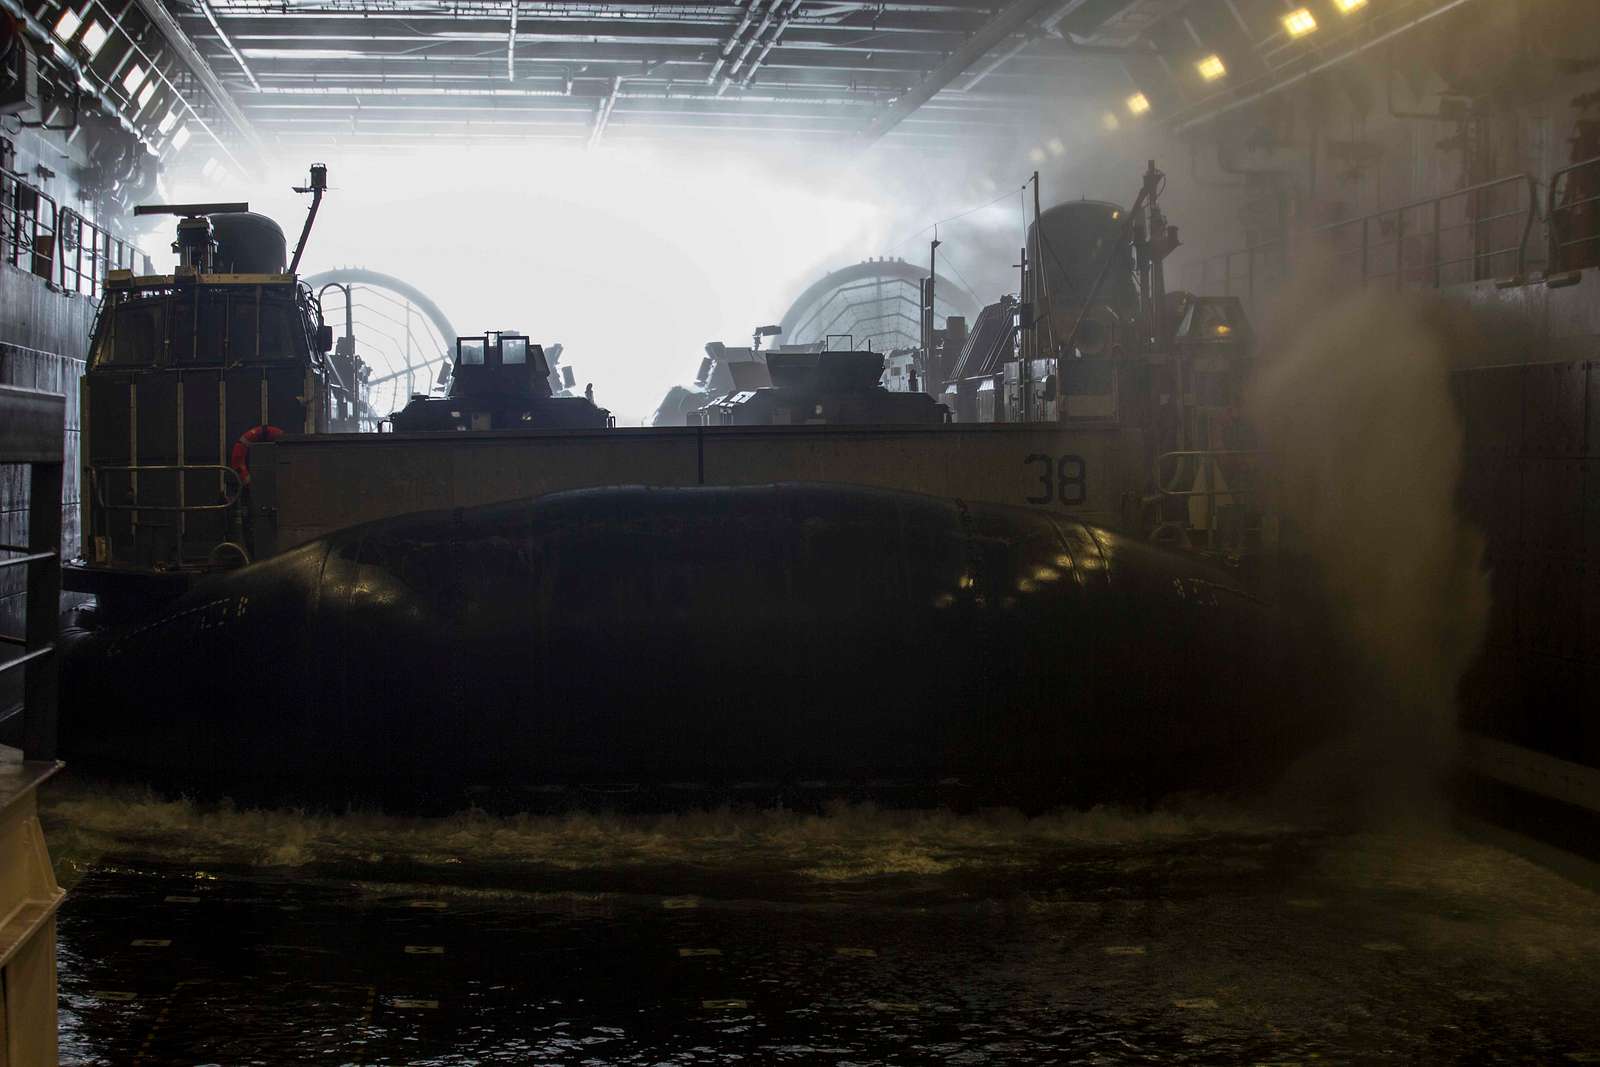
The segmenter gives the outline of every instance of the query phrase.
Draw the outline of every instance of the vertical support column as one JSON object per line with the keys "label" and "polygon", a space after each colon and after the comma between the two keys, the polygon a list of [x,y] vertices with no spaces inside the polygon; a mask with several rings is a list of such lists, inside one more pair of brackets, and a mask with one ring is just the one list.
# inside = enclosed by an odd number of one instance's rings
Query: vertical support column
{"label": "vertical support column", "polygon": [[55,954],[55,915],[64,894],[55,879],[37,813],[35,789],[58,769],[54,763],[0,763],[0,915],[6,916],[0,923],[0,1062],[13,1067],[54,1066],[58,1061],[57,981]]}
{"label": "vertical support column", "polygon": [[62,460],[58,457],[55,462],[36,462],[31,465],[29,527],[29,554],[41,556],[27,564],[26,624],[25,640],[28,653],[43,653],[24,666],[24,751],[30,759],[54,760],[56,752],[57,661],[52,646],[59,626],[61,561],[60,555]]}
{"label": "vertical support column", "polygon": [[29,390],[0,386],[0,462],[31,465],[28,545],[5,546],[0,565],[23,566],[26,574],[26,625],[21,655],[0,660],[0,671],[15,667],[24,671],[23,733],[27,760],[12,759],[10,749],[0,754],[0,1065],[54,1065],[58,1060],[54,918],[63,895],[54,877],[37,816],[35,790],[60,767],[54,762],[57,663],[53,644],[58,626],[60,571],[61,489],[64,454],[64,397]]}

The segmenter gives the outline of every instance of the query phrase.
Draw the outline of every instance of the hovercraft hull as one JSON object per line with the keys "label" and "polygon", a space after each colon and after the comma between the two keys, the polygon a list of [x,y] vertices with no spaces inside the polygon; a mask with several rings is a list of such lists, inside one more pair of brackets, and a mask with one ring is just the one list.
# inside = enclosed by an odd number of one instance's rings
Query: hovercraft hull
{"label": "hovercraft hull", "polygon": [[673,489],[607,488],[383,520],[348,529],[206,583],[144,623],[77,639],[64,672],[61,752],[79,766],[162,785],[244,792],[250,782],[274,800],[312,792],[449,803],[478,789],[531,789],[574,784],[947,781],[1081,800],[1228,785],[1270,772],[1311,740],[1284,697],[1294,664],[1273,652],[1271,615],[1261,603],[1197,562],[1049,513],[853,487],[813,484]]}

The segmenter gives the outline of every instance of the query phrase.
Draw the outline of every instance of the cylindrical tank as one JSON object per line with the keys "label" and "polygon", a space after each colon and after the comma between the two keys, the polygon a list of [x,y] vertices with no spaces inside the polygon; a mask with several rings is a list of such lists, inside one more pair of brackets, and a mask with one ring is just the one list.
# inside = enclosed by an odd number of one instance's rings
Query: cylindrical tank
{"label": "cylindrical tank", "polygon": [[[1108,259],[1111,263],[1093,303],[1108,305],[1125,318],[1138,312],[1138,296],[1134,280],[1132,250],[1125,234],[1125,210],[1115,203],[1084,200],[1059,204],[1042,213],[1039,223],[1030,224],[1027,233],[1029,256],[1042,256],[1052,302],[1059,307],[1077,307],[1086,301]],[[1035,238],[1038,225],[1042,224],[1044,236],[1042,252]]]}
{"label": "cylindrical tank", "polygon": [[162,784],[245,791],[252,782],[277,798],[337,788],[390,803],[463,795],[470,787],[536,787],[545,783],[960,780],[997,794],[1097,798],[1230,783],[1281,767],[1313,723],[1285,711],[1282,667],[1264,607],[1201,565],[1056,514],[864,488],[810,484],[741,487],[584,489],[524,501],[398,517],[348,529],[204,584],[145,624],[96,634],[73,645],[63,672],[62,754],[76,765]]}
{"label": "cylindrical tank", "polygon": [[214,268],[216,273],[261,274],[280,274],[284,272],[287,260],[286,238],[281,228],[273,219],[255,212],[228,212],[209,215],[217,248]]}

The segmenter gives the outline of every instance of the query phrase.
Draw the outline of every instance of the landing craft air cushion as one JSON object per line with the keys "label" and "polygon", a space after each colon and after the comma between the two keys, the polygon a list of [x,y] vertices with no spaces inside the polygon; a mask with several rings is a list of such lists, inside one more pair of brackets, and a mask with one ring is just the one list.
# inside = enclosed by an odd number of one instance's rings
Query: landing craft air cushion
{"label": "landing craft air cushion", "polygon": [[1310,738],[1312,719],[1283,713],[1287,663],[1275,662],[1272,618],[1260,602],[1185,557],[1045,512],[855,487],[808,484],[742,487],[590,489],[468,509],[410,515],[354,527],[204,583],[141,624],[78,636],[65,662],[61,751],[83,769],[227,794],[370,799],[396,805],[444,805],[553,785],[700,783],[716,791],[754,780],[780,785],[959,782],[979,795],[1016,801],[1146,795],[1257,780],[1277,769]]}
{"label": "landing craft air cushion", "polygon": [[[238,237],[276,226],[227,227],[201,210],[179,227],[183,262],[171,278],[112,278],[86,378],[85,521],[92,557],[75,568],[75,588],[96,593],[95,630],[72,633],[61,752],[77,764],[170,787],[194,786],[279,800],[311,794],[451,805],[472,794],[574,784],[959,782],[993,797],[1094,799],[1241,783],[1271,773],[1315,733],[1316,715],[1288,714],[1279,618],[1208,565],[1089,524],[1087,515],[1138,529],[1153,437],[1139,402],[1074,423],[1069,404],[1026,404],[1015,426],[951,426],[937,398],[877,385],[884,357],[870,352],[803,352],[779,361],[770,383],[724,397],[719,417],[671,430],[619,430],[590,400],[557,396],[526,337],[508,332],[459,339],[459,392],[417,400],[394,419],[398,435],[329,433],[361,422],[364,398],[348,389],[315,298],[295,277],[271,240],[253,274],[236,276]],[[486,382],[519,381],[512,395],[467,395],[479,351]],[[1199,488],[1205,517],[1244,499]]]}

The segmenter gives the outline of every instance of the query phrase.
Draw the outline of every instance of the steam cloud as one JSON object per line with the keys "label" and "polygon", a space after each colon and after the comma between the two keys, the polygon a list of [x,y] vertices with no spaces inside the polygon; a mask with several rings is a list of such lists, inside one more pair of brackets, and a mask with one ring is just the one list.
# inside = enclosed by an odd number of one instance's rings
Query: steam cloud
{"label": "steam cloud", "polygon": [[1275,462],[1287,548],[1309,555],[1339,638],[1347,642],[1348,693],[1356,729],[1332,759],[1333,778],[1320,783],[1356,793],[1337,798],[1365,815],[1429,816],[1439,780],[1456,750],[1456,687],[1485,636],[1490,602],[1488,579],[1482,568],[1484,538],[1462,519],[1455,502],[1463,464],[1464,431],[1449,389],[1450,367],[1478,342],[1466,310],[1422,295],[1362,294],[1340,300],[1303,290],[1283,304],[1292,313],[1264,340],[1262,361],[1248,397],[1249,409]]}

